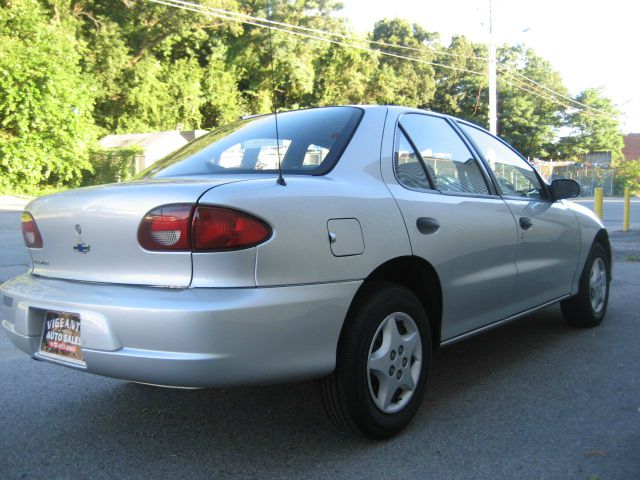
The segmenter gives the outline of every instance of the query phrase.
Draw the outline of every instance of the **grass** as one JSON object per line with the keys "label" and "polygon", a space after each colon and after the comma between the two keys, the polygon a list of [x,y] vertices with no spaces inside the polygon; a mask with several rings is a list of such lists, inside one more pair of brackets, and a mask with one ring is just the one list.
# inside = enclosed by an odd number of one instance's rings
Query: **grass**
{"label": "grass", "polygon": [[629,256],[625,257],[625,261],[628,262],[640,262],[640,256],[639,256],[631,255],[633,256]]}

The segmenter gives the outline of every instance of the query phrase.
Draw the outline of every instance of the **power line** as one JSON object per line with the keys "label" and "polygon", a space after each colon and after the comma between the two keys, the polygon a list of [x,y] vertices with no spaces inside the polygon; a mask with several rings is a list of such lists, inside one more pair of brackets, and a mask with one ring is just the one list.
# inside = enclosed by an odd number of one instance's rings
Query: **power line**
{"label": "power line", "polygon": [[572,105],[568,105],[549,95],[540,93],[540,90],[536,90],[535,87],[520,80],[514,77],[510,77],[521,85],[518,85],[503,79],[504,82],[513,87],[521,90],[533,95],[555,103],[563,107],[567,110],[575,110],[579,114],[590,116],[599,116],[607,118],[612,118],[611,116],[578,108]]}
{"label": "power line", "polygon": [[456,54],[440,50],[436,48],[425,45],[421,47],[413,47],[385,42],[360,38],[338,32],[334,32],[302,26],[260,17],[250,15],[218,8],[211,7],[183,0],[169,0],[170,2],[184,6],[206,10],[210,12],[226,15],[278,26],[345,39],[351,41],[361,41],[370,44],[416,52],[425,53],[425,51],[432,52],[437,55],[441,55],[469,59],[481,60],[486,62],[489,58],[479,56]]}
{"label": "power line", "polygon": [[[541,98],[554,102],[568,110],[575,110],[575,111],[586,115],[599,116],[607,118],[615,118],[614,115],[595,109],[582,109],[573,105],[564,103],[558,100],[558,98],[546,92],[539,93],[543,91],[530,83],[525,82],[512,75],[507,72],[501,72],[526,88],[522,88],[504,79],[501,80],[514,87],[528,92]],[[562,97],[568,99],[568,97]],[[527,77],[523,77],[529,79]]]}
{"label": "power line", "polygon": [[[183,0],[168,0],[174,7],[192,10],[197,9],[198,13],[214,13],[221,18],[234,21],[239,21],[228,17],[236,17],[251,20],[244,22],[255,26],[258,21],[260,26],[265,27],[262,23],[277,25],[291,29],[295,29],[351,40],[363,41],[370,44],[411,51],[422,52],[429,51],[435,54],[476,60],[487,61],[488,57],[462,55],[446,52],[424,45],[420,48],[392,44],[385,42],[363,39],[357,39],[349,35],[301,26],[222,9],[205,6]],[[503,73],[512,73],[546,90],[552,94],[565,99],[584,108],[595,111],[613,118],[616,117],[604,111],[580,102],[558,92],[526,76],[501,66]],[[471,73],[480,74],[469,70],[422,60],[422,62],[441,67]],[[313,36],[307,38],[311,38],[361,49],[367,48],[351,44],[346,44]],[[376,51],[383,54],[392,55],[398,55],[376,49],[369,49],[368,51]],[[396,57],[414,61],[421,61],[414,57],[404,57],[399,55]],[[300,33],[284,29],[275,29],[284,32],[300,35]],[[160,1],[151,0],[157,3],[168,4]]]}
{"label": "power line", "polygon": [[502,73],[509,75],[512,79],[514,75],[521,77],[534,84],[548,91],[554,95],[565,99],[569,101],[582,107],[598,112],[603,115],[611,117],[615,117],[615,116],[603,110],[590,106],[589,106],[570,97],[562,94],[530,78],[525,76],[514,70],[508,69],[505,67],[501,67]]}
{"label": "power line", "polygon": [[[344,34],[306,27],[230,11],[179,0],[147,0],[151,2],[210,16],[221,19],[275,30],[307,38],[378,54],[442,68],[482,76],[486,73],[459,67],[455,67],[439,63],[355,44],[336,40],[326,37],[336,37],[345,39],[361,41],[390,48],[421,52],[432,51],[437,54],[486,61],[486,57],[470,56],[461,55],[438,51],[427,46],[420,48],[392,44],[384,42],[356,38]],[[577,101],[517,72],[500,66],[501,72],[529,88],[524,88],[504,80],[508,84],[523,91],[554,102],[562,106],[566,109],[573,109],[583,113],[585,109],[596,112],[600,115],[615,119],[615,116],[604,111]],[[584,108],[567,105],[548,95],[542,95],[534,91],[535,87],[515,78],[513,74],[522,78],[558,97],[564,98]],[[325,36],[312,35],[291,29],[296,29]]]}
{"label": "power line", "polygon": [[[183,0],[168,0],[173,3],[178,4],[227,15],[280,26],[305,31],[351,40],[363,41],[370,44],[424,53],[426,51],[432,52],[437,55],[442,55],[461,58],[478,60],[486,62],[490,58],[481,56],[455,54],[424,45],[420,48],[401,45],[392,44],[385,42],[363,39],[358,39],[352,36],[336,32],[331,32],[324,30],[301,26],[279,21],[272,20],[241,13],[213,7],[209,7]],[[505,67],[501,67],[502,71],[512,73],[546,90],[552,94],[565,99],[575,104],[587,109],[600,112],[605,115],[614,116],[607,112],[585,104],[570,97],[562,94],[516,71]]]}
{"label": "power line", "polygon": [[[418,63],[430,65],[451,70],[485,76],[484,73],[471,70],[459,67],[455,67],[412,57],[405,56],[398,54],[377,49],[370,48],[355,44],[343,42],[324,37],[294,31],[279,27],[271,26],[273,30],[279,31],[307,38],[348,47],[368,52],[411,61]],[[147,0],[151,2],[194,12],[214,17],[265,28],[270,28],[264,23],[259,23],[264,20],[255,21],[242,19],[215,12],[210,12],[207,7],[193,6],[193,7],[175,3],[179,0]],[[397,45],[388,44],[396,48]]]}
{"label": "power line", "polygon": [[[446,52],[424,45],[420,48],[392,44],[385,42],[363,39],[357,39],[351,36],[340,33],[296,25],[241,13],[207,6],[182,0],[167,0],[175,7],[195,11],[233,21],[239,21],[231,17],[236,17],[240,19],[246,19],[242,23],[265,27],[263,24],[276,25],[290,29],[294,29],[351,40],[363,41],[369,44],[424,53],[426,51],[432,52],[437,55],[442,55],[476,60],[487,61],[488,57],[462,55]],[[577,101],[515,71],[501,67],[503,72],[512,72],[522,78],[546,90],[552,94],[565,99],[584,108],[595,111],[613,118],[616,117],[604,111]],[[453,67],[412,57],[401,56],[376,49],[369,49],[365,51],[376,51],[380,53],[414,61],[419,61],[444,68],[478,74],[480,73],[457,67]],[[325,41],[354,48],[366,49],[353,44],[346,44],[327,39],[322,39],[315,36],[309,36],[308,38]],[[281,28],[273,28],[288,33],[299,35],[301,33]],[[158,3],[168,5],[168,3],[155,0],[149,0]]]}

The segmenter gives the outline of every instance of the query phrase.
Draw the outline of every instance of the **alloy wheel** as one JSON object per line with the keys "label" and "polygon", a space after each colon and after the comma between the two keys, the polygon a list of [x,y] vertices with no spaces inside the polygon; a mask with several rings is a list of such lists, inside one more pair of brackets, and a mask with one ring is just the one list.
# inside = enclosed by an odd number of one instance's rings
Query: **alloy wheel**
{"label": "alloy wheel", "polygon": [[405,313],[396,312],[387,316],[381,323],[374,335],[369,350],[367,366],[369,392],[372,400],[378,409],[385,413],[394,413],[400,411],[410,400],[417,386],[420,376],[422,357],[422,346],[419,331],[413,319]]}

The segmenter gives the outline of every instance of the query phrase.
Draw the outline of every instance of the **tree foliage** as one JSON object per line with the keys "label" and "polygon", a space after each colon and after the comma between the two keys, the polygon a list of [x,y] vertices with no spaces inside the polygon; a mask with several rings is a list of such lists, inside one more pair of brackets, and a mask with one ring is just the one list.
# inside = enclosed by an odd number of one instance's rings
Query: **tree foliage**
{"label": "tree foliage", "polygon": [[[314,29],[336,32],[355,38],[346,46],[222,19],[143,0],[0,0],[0,189],[39,184],[76,184],[93,169],[88,156],[98,137],[105,134],[220,127],[243,115],[271,112],[275,100],[279,109],[336,104],[400,104],[452,114],[486,126],[488,103],[486,46],[456,35],[447,46],[441,44],[438,34],[401,19],[380,19],[367,36],[353,34],[347,21],[336,15],[341,5],[333,0],[221,0],[198,0],[201,5],[239,12]],[[499,133],[529,157],[577,158],[590,150],[612,150],[616,159],[622,146],[617,121],[601,115],[588,115],[569,109],[545,94],[544,87],[527,84],[521,74],[563,95],[570,96],[559,75],[548,62],[522,46],[504,46],[499,49]],[[614,105],[597,90],[585,90],[575,100],[614,114]],[[522,87],[540,94],[525,93]],[[397,56],[412,57],[412,62]],[[376,49],[396,56],[383,55]]]}
{"label": "tree foliage", "polygon": [[81,69],[80,62],[83,45],[75,36],[76,22],[68,18],[51,18],[39,3],[27,0],[17,0],[0,9],[0,188],[5,189],[18,184],[37,184],[45,182],[74,184],[81,180],[82,169],[90,169],[87,155],[95,130],[92,116],[94,101],[89,78]]}
{"label": "tree foliage", "polygon": [[614,180],[614,193],[620,195],[624,193],[625,187],[629,187],[632,195],[640,195],[640,159],[636,159],[634,160],[619,160],[614,163],[616,174]]}
{"label": "tree foliage", "polygon": [[598,151],[611,151],[613,160],[620,160],[623,156],[622,152],[623,140],[619,132],[619,122],[611,116],[619,114],[611,100],[603,96],[599,89],[587,89],[579,94],[575,100],[581,104],[596,108],[598,112],[574,111],[568,115],[568,124],[571,128],[571,133],[562,139],[559,146],[564,156],[570,158],[578,158],[586,153]]}
{"label": "tree foliage", "polygon": [[125,181],[133,178],[136,174],[136,163],[139,156],[143,153],[140,147],[135,145],[126,147],[103,149],[95,149],[90,152],[90,159],[93,169],[92,173],[87,172],[83,180],[83,185],[88,185],[110,183]]}
{"label": "tree foliage", "polygon": [[[449,113],[466,119],[484,127],[488,127],[488,82],[486,74],[487,64],[483,59],[487,59],[487,48],[483,45],[474,43],[462,36],[454,36],[448,48],[442,48],[441,52],[435,57],[436,62],[453,68],[436,67],[437,86],[434,97],[429,107],[436,111]],[[470,72],[478,72],[483,75],[478,75]]]}
{"label": "tree foliage", "polygon": [[[560,75],[554,71],[550,63],[537,55],[530,49],[518,46],[501,48],[499,54],[499,62],[502,67],[499,77],[499,102],[498,131],[502,137],[525,155],[543,158],[556,158],[554,147],[558,128],[563,125],[563,113],[565,109],[547,90],[524,80],[523,76],[562,95],[568,96],[567,88],[563,85]],[[527,94],[521,88],[537,92],[539,95]]]}
{"label": "tree foliage", "polygon": [[[375,87],[377,94],[376,103],[389,104],[401,104],[412,107],[427,108],[435,92],[435,77],[433,68],[429,63],[409,62],[401,58],[386,56],[380,56],[378,69],[374,74]],[[378,21],[375,25],[372,34],[373,41],[413,48],[410,57],[427,62],[432,60],[433,55],[426,49],[421,52],[417,50],[421,47],[429,46],[436,35],[428,32],[416,24],[411,25],[405,20],[395,19]],[[405,56],[408,50],[382,46],[384,51]]]}

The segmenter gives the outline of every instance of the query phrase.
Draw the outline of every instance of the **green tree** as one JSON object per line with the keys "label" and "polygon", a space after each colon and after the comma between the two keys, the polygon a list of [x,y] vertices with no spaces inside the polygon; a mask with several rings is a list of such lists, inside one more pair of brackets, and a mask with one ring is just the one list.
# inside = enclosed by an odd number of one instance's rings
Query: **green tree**
{"label": "green tree", "polygon": [[313,105],[334,105],[347,104],[374,103],[376,94],[373,90],[373,84],[371,80],[375,75],[378,64],[378,55],[374,53],[338,45],[331,45],[327,51],[316,59],[316,73],[313,98]]}
{"label": "green tree", "polygon": [[434,97],[429,106],[432,110],[457,116],[466,119],[487,128],[488,104],[488,95],[487,66],[487,48],[482,44],[475,44],[463,36],[454,36],[449,46],[436,56],[436,62],[452,68],[435,67],[436,75],[436,89]]}
{"label": "green tree", "polygon": [[[233,65],[238,76],[238,88],[249,113],[265,113],[272,110],[274,87],[279,108],[290,109],[308,105],[314,101],[315,94],[314,89],[317,80],[316,59],[324,54],[330,46],[326,42],[263,28],[250,25],[242,26],[242,35],[230,35],[226,38],[228,62]],[[331,14],[340,8],[339,4],[331,0],[299,0],[294,2],[286,0],[273,0],[269,2],[272,11],[267,11],[267,0],[239,0],[240,6],[251,15],[270,18],[276,21],[299,25],[304,27],[337,31],[344,31],[342,19],[332,18]],[[269,46],[271,42],[273,51]]]}
{"label": "green tree", "polygon": [[[568,91],[558,72],[554,71],[550,63],[537,55],[530,49],[519,46],[510,47],[506,46],[499,50],[498,100],[498,134],[526,156],[541,158],[557,157],[556,146],[558,129],[564,125],[564,117],[565,107],[551,96],[540,84],[563,95],[568,95]],[[538,86],[527,81],[522,76],[526,77],[538,83]]]}
{"label": "green tree", "polygon": [[[415,62],[388,56],[380,56],[379,65],[374,75],[374,81],[375,102],[385,104],[397,104],[422,108],[427,107],[434,95],[436,85],[433,68],[430,64]],[[390,20],[386,19],[376,22],[371,37],[374,41],[418,49],[433,44],[437,39],[437,34],[428,32],[418,25],[399,19]],[[433,55],[428,50],[420,51],[410,51],[406,49],[382,46],[375,46],[380,50],[429,62],[433,60]]]}
{"label": "green tree", "polygon": [[[88,149],[97,134],[218,127],[249,113],[271,112],[275,95],[281,110],[316,105],[371,103],[403,105],[430,109],[458,116],[487,126],[486,46],[457,35],[446,48],[440,44],[437,34],[402,19],[380,20],[365,38],[352,34],[348,22],[334,14],[342,7],[335,0],[259,0],[199,0],[199,5],[237,11],[291,24],[352,35],[355,39],[346,42],[382,51],[375,52],[212,17],[208,15],[140,0],[0,0],[0,187],[11,188],[21,184],[58,183],[77,184],[84,170],[92,169],[87,162]],[[561,78],[548,62],[522,46],[503,46],[499,51],[499,133],[527,156],[576,158],[591,150],[611,150],[615,159],[620,156],[621,141],[617,120],[606,115],[566,110],[569,100],[554,96],[541,85],[568,96]],[[597,90],[585,90],[576,100],[615,115],[614,105]],[[381,52],[413,58],[418,62],[391,56]]]}
{"label": "green tree", "polygon": [[203,128],[215,128],[235,121],[245,113],[246,108],[243,103],[242,97],[237,85],[237,75],[235,67],[226,63],[226,48],[221,45],[209,55],[207,64],[204,68],[201,90],[203,99],[201,107]]}
{"label": "green tree", "polygon": [[[83,22],[82,36],[88,47],[85,68],[95,79],[97,101],[94,115],[99,125],[109,132],[143,132],[156,130],[200,128],[205,122],[204,115],[211,116],[211,110],[204,112],[211,105],[203,95],[212,89],[206,84],[212,38],[241,33],[242,29],[238,24],[191,11],[178,9],[141,0],[121,0],[117,2],[105,0],[86,0],[80,8],[77,4],[72,8],[73,14]],[[199,3],[206,7],[237,9],[235,0],[205,0]]]}
{"label": "green tree", "polygon": [[94,100],[90,79],[80,69],[80,56],[83,46],[75,37],[76,24],[74,19],[66,16],[51,17],[48,11],[35,1],[29,0],[4,1],[0,10],[0,189],[11,189],[24,185],[35,185],[45,182],[52,184],[64,183],[75,184],[80,181],[83,169],[90,169],[88,153],[96,132],[92,117]]}
{"label": "green tree", "polygon": [[614,193],[620,195],[624,194],[624,188],[629,187],[632,195],[640,195],[640,159],[634,160],[619,160],[613,163],[615,167],[614,188]]}
{"label": "green tree", "polygon": [[565,136],[560,142],[559,148],[563,155],[568,158],[581,159],[584,154],[597,151],[611,151],[613,161],[622,159],[623,138],[620,132],[619,113],[610,99],[604,96],[600,89],[586,89],[574,99],[582,104],[599,111],[590,111],[578,105],[575,110],[568,114],[566,124],[571,130],[569,135]]}

